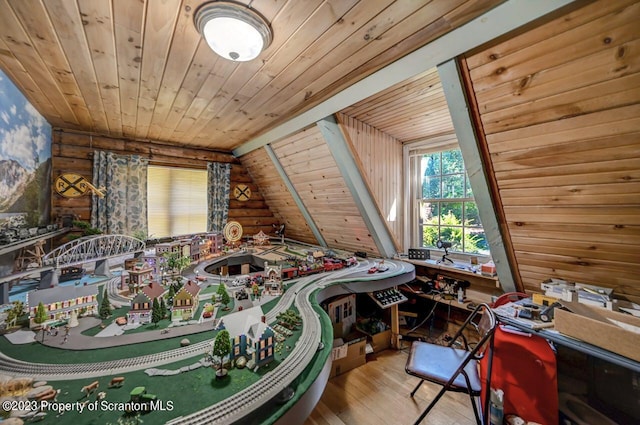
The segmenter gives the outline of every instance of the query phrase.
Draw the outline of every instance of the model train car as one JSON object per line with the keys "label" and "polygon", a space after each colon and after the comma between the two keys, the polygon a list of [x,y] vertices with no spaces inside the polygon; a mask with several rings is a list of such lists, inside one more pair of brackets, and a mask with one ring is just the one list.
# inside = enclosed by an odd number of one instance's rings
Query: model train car
{"label": "model train car", "polygon": [[0,245],[9,244],[44,235],[50,232],[56,231],[58,227],[57,223],[45,226],[27,228],[25,227],[9,227],[0,231]]}
{"label": "model train car", "polygon": [[80,267],[67,267],[60,270],[59,282],[64,282],[74,280],[81,279],[84,274],[85,270]]}

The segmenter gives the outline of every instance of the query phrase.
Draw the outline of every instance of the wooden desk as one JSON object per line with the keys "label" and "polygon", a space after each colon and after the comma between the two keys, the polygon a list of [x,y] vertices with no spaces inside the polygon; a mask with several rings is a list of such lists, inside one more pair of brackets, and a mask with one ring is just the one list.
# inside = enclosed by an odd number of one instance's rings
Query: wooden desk
{"label": "wooden desk", "polygon": [[[423,308],[413,308],[417,311],[410,311],[409,306],[405,303],[398,305],[398,315],[412,318],[418,321],[424,321],[423,325],[409,334],[404,330],[398,329],[398,334],[407,337],[435,337],[441,333],[453,333],[455,329],[449,329],[450,325],[456,326],[462,324],[472,311],[470,304],[490,303],[490,295],[480,292],[472,290],[467,290],[467,294],[463,303],[459,303],[456,296],[447,297],[439,294],[433,294],[425,293],[420,290],[420,285],[405,284],[398,287],[399,290],[410,299],[423,300],[429,303]],[[438,321],[443,322],[448,326],[445,327],[434,324]],[[444,307],[447,311],[446,316],[446,320],[442,318]],[[433,317],[431,317],[431,309],[433,308]],[[425,332],[425,328],[428,328],[428,332]],[[422,332],[418,329],[422,328]]]}
{"label": "wooden desk", "polygon": [[436,274],[441,274],[453,278],[470,282],[471,286],[475,291],[480,292],[501,294],[503,292],[497,277],[487,276],[447,264],[439,263],[435,260],[423,260],[403,259],[401,260],[414,265],[416,270],[416,276],[424,276],[435,279]]}

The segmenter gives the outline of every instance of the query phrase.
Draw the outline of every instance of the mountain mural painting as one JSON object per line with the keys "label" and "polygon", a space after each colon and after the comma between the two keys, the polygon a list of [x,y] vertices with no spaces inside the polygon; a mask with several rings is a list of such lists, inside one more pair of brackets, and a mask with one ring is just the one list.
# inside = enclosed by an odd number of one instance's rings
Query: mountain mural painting
{"label": "mountain mural painting", "polygon": [[17,227],[30,227],[48,224],[50,211],[51,163],[51,126],[35,109],[5,74],[0,71],[0,228]]}

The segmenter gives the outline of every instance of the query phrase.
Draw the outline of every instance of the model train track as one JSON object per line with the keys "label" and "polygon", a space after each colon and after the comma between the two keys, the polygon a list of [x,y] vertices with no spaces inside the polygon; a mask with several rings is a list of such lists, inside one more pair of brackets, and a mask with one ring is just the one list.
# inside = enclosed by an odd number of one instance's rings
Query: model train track
{"label": "model train track", "polygon": [[[310,301],[310,296],[316,289],[321,288],[333,283],[348,281],[349,277],[369,269],[370,266],[367,261],[351,269],[344,269],[330,274],[309,276],[298,280],[295,284],[286,291],[275,308],[271,310],[267,316],[267,323],[272,322],[280,312],[285,311],[294,302],[303,320],[303,327],[301,336],[290,355],[279,365],[257,382],[231,397],[192,414],[169,421],[169,425],[198,424],[221,424],[234,423],[275,397],[295,380],[302,373],[312,360],[321,341],[321,323]],[[405,272],[404,263],[397,263],[397,272]]]}
{"label": "model train track", "polygon": [[[377,276],[367,276],[366,271],[372,266],[365,260],[354,267],[325,274],[315,275],[299,278],[280,298],[276,306],[266,315],[267,323],[275,321],[278,314],[285,311],[295,304],[303,320],[301,335],[290,354],[277,366],[258,381],[232,396],[199,411],[171,420],[167,424],[225,424],[237,422],[261,406],[273,399],[292,383],[306,369],[313,359],[321,341],[322,332],[320,319],[310,300],[311,294],[318,289],[334,284],[358,280],[376,280]],[[0,372],[16,376],[29,376],[47,380],[57,380],[78,379],[124,373],[170,363],[183,359],[197,356],[209,351],[212,340],[207,340],[190,346],[155,354],[126,359],[103,362],[79,364],[54,364],[32,363],[16,360],[0,354]],[[412,266],[406,263],[389,261],[390,269],[385,276],[406,274]]]}
{"label": "model train track", "polygon": [[[316,289],[316,285],[309,285],[315,281],[323,278],[305,278],[304,281],[297,283],[286,292],[294,294],[296,305],[303,319],[303,325],[302,334],[289,356],[279,365],[267,374],[259,381],[239,392],[233,396],[195,413],[172,420],[167,424],[198,424],[231,423],[239,420],[276,396],[288,386],[300,375],[312,360],[321,339],[321,326],[320,321],[309,300],[309,295]],[[278,311],[284,311],[287,300],[283,303],[278,303]],[[287,301],[293,301],[294,297],[288,296]]]}
{"label": "model train track", "polygon": [[210,344],[212,340],[207,340],[184,347],[149,355],[103,362],[68,364],[34,363],[17,360],[0,353],[0,372],[8,375],[33,377],[39,380],[68,380],[98,377],[114,374],[118,374],[158,366],[201,355],[210,350]]}

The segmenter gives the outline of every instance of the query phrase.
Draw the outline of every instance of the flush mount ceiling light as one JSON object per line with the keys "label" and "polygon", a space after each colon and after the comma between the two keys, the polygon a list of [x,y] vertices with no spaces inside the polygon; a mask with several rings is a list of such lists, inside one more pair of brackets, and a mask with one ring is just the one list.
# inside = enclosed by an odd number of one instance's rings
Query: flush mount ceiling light
{"label": "flush mount ceiling light", "polygon": [[257,12],[243,4],[227,1],[217,1],[204,4],[197,9],[194,15],[195,26],[205,39],[212,50],[222,57],[235,61],[249,61],[258,56],[264,49],[268,47],[272,39],[271,29],[267,21]]}

